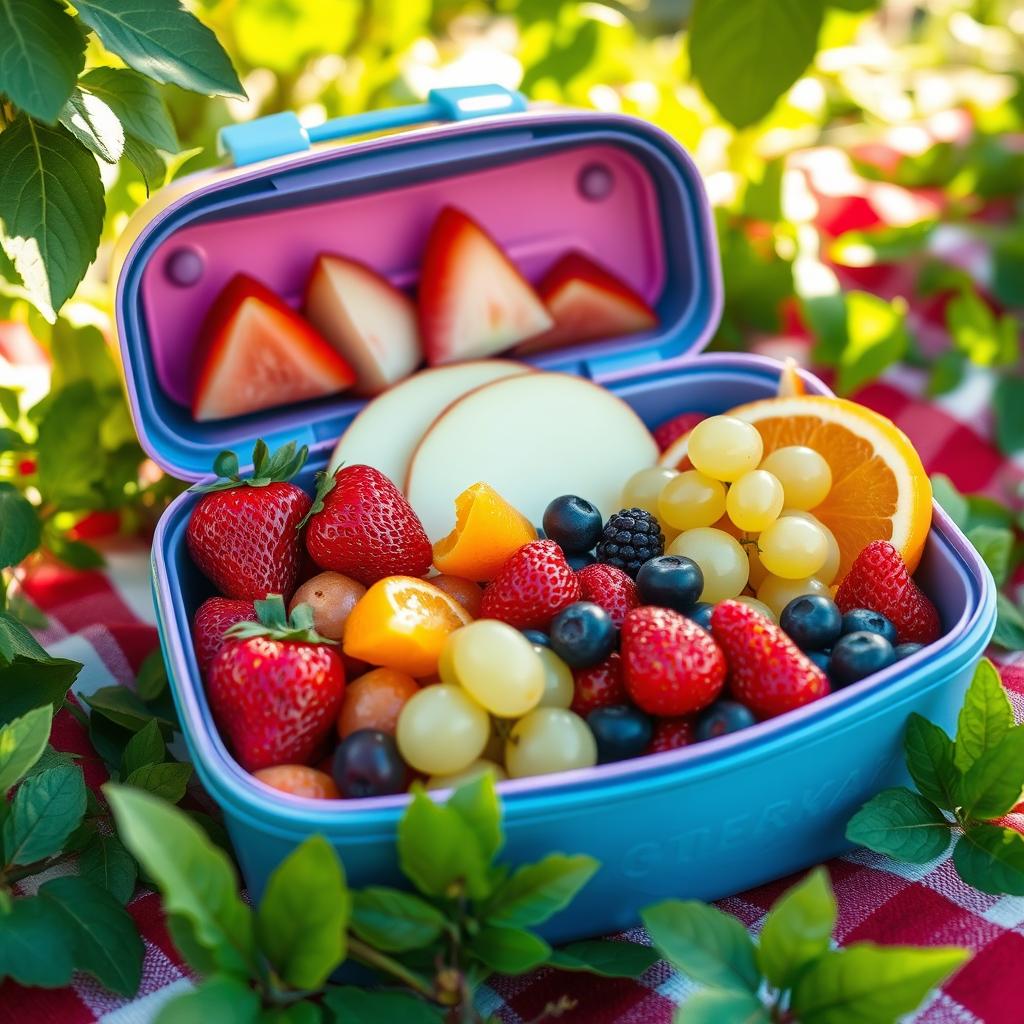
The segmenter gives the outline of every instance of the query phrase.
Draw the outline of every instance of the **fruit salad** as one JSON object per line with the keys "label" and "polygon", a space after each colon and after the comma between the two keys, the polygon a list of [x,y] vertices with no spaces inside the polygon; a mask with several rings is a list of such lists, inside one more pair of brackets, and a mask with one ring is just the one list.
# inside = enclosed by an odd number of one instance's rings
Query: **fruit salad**
{"label": "fruit salad", "polygon": [[[195,655],[218,727],[237,762],[265,786],[310,799],[352,799],[401,793],[417,780],[439,789],[486,771],[500,780],[558,773],[705,744],[813,703],[917,653],[942,633],[939,612],[913,578],[930,526],[930,489],[920,460],[904,436],[887,419],[843,399],[806,396],[797,389],[714,416],[684,409],[652,434],[620,400],[584,381],[481,361],[422,374],[371,402],[362,415],[373,420],[404,389],[419,394],[431,414],[406,416],[422,433],[392,432],[364,462],[350,459],[364,444],[358,418],[311,495],[294,483],[306,450],[256,448],[252,475],[243,478],[230,452],[217,457],[218,480],[202,487],[187,529],[188,551],[215,591],[194,614]],[[574,460],[549,425],[573,401],[563,432],[603,457]],[[457,219],[445,228],[468,246],[483,244]]]}

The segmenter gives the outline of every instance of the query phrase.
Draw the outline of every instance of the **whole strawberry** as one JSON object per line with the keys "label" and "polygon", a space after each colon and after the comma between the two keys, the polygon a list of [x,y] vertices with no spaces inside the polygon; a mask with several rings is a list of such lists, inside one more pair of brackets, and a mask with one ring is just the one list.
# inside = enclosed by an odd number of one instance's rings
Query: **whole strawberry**
{"label": "whole strawberry", "polygon": [[621,631],[621,651],[626,689],[633,702],[648,713],[660,716],[681,716],[700,710],[713,702],[722,690],[726,674],[725,658],[708,633],[691,620],[672,610],[650,605],[628,612]]}
{"label": "whole strawberry", "polygon": [[597,708],[622,704],[628,701],[622,674],[622,661],[619,653],[613,652],[604,660],[595,665],[585,668],[573,670],[574,684],[574,692],[570,709],[583,718]]}
{"label": "whole strawberry", "polygon": [[747,605],[737,601],[729,600],[718,604],[712,613],[711,630],[728,663],[730,691],[735,698],[760,718],[770,718],[802,706],[828,694],[831,689],[826,676],[777,625]]}
{"label": "whole strawberry", "polygon": [[321,568],[342,573],[367,586],[391,575],[423,576],[429,571],[433,556],[432,548],[421,522],[403,495],[382,472],[365,464],[341,467],[334,475],[322,474],[318,481],[318,490],[308,517],[306,547],[311,557]]}
{"label": "whole strawberry", "polygon": [[855,608],[866,608],[884,615],[893,623],[897,632],[897,643],[931,643],[939,637],[941,630],[939,615],[934,605],[915,583],[897,549],[889,541],[873,541],[862,549],[837,591],[835,600],[843,614]]}
{"label": "whole strawberry", "polygon": [[210,663],[225,642],[225,634],[230,627],[245,621],[256,622],[256,613],[253,601],[227,598],[216,596],[208,599],[199,607],[194,618],[192,630],[196,659],[204,676]]}
{"label": "whole strawberry", "polygon": [[684,412],[661,424],[653,430],[653,436],[658,446],[660,451],[665,451],[680,437],[687,433],[698,423],[706,418],[706,414],[694,412]]}
{"label": "whole strawberry", "polygon": [[567,562],[560,546],[552,540],[537,540],[522,546],[507,560],[491,583],[485,588],[479,617],[498,619],[520,629],[545,629],[554,615],[580,599],[581,590],[578,578]]}
{"label": "whole strawberry", "polygon": [[258,621],[238,623],[229,630],[227,640],[210,664],[206,691],[216,720],[240,765],[250,772],[276,764],[308,764],[319,752],[324,739],[333,732],[345,688],[345,671],[337,648],[314,632],[311,606],[299,605],[288,620],[282,598],[275,596],[255,604]]}
{"label": "whole strawberry", "polygon": [[620,629],[628,612],[639,606],[636,584],[633,579],[618,567],[602,563],[597,563],[583,567],[577,574],[581,590],[581,599],[597,604],[608,613],[616,627]]}
{"label": "whole strawberry", "polygon": [[300,525],[310,506],[310,496],[290,481],[305,462],[308,450],[305,446],[297,451],[293,441],[271,454],[261,439],[253,448],[253,475],[243,479],[239,474],[238,458],[232,451],[221,452],[213,464],[219,480],[191,489],[203,495],[193,508],[186,532],[187,545],[194,562],[224,596],[240,599],[261,599],[274,592],[289,598],[297,583],[301,554]]}

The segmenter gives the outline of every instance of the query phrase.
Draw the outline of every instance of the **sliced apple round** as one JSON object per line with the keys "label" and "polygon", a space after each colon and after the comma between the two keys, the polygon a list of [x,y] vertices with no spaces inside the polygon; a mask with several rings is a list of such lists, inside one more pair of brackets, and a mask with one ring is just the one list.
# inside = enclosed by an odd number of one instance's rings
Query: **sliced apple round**
{"label": "sliced apple round", "polygon": [[413,455],[405,492],[433,542],[446,534],[450,526],[452,504],[461,492],[479,480],[488,483],[535,524],[540,523],[547,504],[558,495],[576,494],[596,504],[605,518],[620,507],[621,487],[634,472],[657,463],[658,447],[642,421],[628,405],[599,386],[578,377],[554,373],[535,373],[485,384],[450,405],[429,429]]}
{"label": "sliced apple round", "polygon": [[341,437],[331,458],[328,470],[333,473],[342,463],[372,465],[387,475],[399,488],[403,487],[413,452],[428,427],[451,402],[480,386],[504,378],[532,372],[532,368],[520,363],[502,360],[479,360],[422,371],[389,389],[368,403],[358,414]]}

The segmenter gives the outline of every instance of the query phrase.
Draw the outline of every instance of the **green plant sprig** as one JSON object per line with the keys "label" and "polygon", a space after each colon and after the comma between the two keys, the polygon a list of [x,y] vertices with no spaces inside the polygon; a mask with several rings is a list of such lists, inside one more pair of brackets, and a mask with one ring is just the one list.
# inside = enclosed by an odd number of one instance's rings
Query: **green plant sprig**
{"label": "green plant sprig", "polygon": [[1024,895],[1024,834],[997,821],[1018,805],[1024,793],[1024,726],[1015,725],[1012,709],[993,663],[983,658],[974,674],[959,715],[956,739],[951,739],[942,729],[915,713],[908,720],[904,743],[907,767],[917,790],[901,787],[884,790],[864,805],[850,821],[845,832],[849,840],[902,861],[923,864],[944,855],[954,839],[953,865],[964,882],[986,893]]}

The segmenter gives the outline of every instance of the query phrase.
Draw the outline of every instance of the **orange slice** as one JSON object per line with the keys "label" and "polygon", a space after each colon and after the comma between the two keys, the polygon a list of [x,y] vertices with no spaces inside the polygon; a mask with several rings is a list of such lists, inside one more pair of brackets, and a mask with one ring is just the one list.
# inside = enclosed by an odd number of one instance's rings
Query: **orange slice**
{"label": "orange slice", "polygon": [[456,524],[453,531],[433,545],[434,563],[439,572],[475,581],[491,581],[511,555],[524,545],[537,538],[536,530],[529,520],[486,483],[479,482],[465,489],[455,500]]}
{"label": "orange slice", "polygon": [[428,676],[436,673],[439,655],[449,634],[473,620],[459,603],[443,591],[424,580],[405,576],[385,577],[371,586],[355,606],[346,621],[343,636],[343,650],[346,655],[376,665],[395,669],[416,677]]}
{"label": "orange slice", "polygon": [[829,464],[833,479],[831,493],[811,512],[834,532],[842,556],[836,582],[844,577],[857,555],[871,540],[889,540],[901,553],[911,572],[917,567],[931,525],[931,485],[918,454],[905,434],[889,419],[854,402],[832,397],[800,395],[748,403],[727,412],[756,426],[763,439],[765,454],[788,445],[807,445],[820,453]]}
{"label": "orange slice", "polygon": [[787,356],[780,374],[777,392],[777,397],[792,397],[805,394],[806,388],[803,380],[798,371],[799,367],[797,361],[791,356]]}

